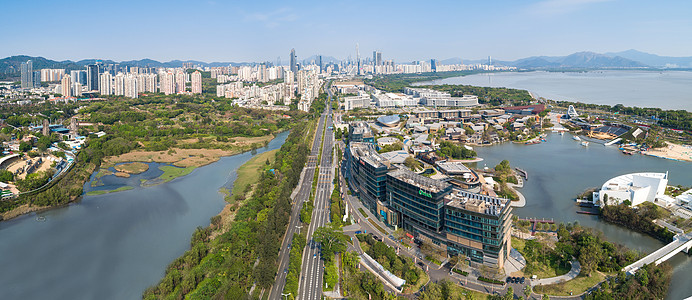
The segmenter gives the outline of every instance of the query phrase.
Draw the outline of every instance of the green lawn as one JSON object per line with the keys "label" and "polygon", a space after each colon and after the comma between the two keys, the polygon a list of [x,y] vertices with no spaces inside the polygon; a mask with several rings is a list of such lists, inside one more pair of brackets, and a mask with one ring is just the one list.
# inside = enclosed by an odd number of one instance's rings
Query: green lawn
{"label": "green lawn", "polygon": [[259,175],[258,169],[264,166],[266,161],[269,160],[271,166],[275,159],[275,154],[279,149],[265,152],[256,155],[249,160],[244,164],[238,168],[237,173],[237,177],[233,184],[232,195],[238,195],[243,192],[246,186],[257,182]]}
{"label": "green lawn", "polygon": [[158,178],[161,179],[163,183],[164,182],[168,182],[178,177],[184,176],[189,174],[197,167],[192,167],[182,168],[171,166],[161,166],[158,168],[165,172]]}
{"label": "green lawn", "polygon": [[604,280],[605,276],[598,272],[592,272],[591,278],[582,274],[581,274],[576,278],[572,280],[562,283],[550,285],[542,286],[538,286],[534,287],[534,292],[541,294],[545,294],[559,296],[569,296],[571,291],[573,295],[581,294],[601,281]]}
{"label": "green lawn", "polygon": [[86,195],[91,196],[96,195],[100,195],[104,194],[130,190],[134,188],[130,186],[124,186],[113,190],[99,190],[87,192]]}

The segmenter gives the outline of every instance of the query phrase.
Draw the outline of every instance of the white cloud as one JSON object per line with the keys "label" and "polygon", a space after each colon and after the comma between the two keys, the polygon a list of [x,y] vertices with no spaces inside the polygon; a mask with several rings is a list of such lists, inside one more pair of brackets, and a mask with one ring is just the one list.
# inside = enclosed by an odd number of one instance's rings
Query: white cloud
{"label": "white cloud", "polygon": [[530,12],[534,14],[546,16],[551,16],[562,15],[574,12],[583,9],[592,4],[597,3],[607,2],[613,0],[545,0],[536,3],[529,7]]}

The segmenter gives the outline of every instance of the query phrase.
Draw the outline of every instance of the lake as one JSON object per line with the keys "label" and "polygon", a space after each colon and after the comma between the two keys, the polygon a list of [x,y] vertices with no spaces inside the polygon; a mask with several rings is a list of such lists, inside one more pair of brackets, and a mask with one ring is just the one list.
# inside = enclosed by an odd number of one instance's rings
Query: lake
{"label": "lake", "polygon": [[[0,299],[139,299],[146,288],[157,283],[163,277],[166,266],[190,247],[190,238],[196,227],[209,225],[209,219],[220,212],[226,203],[218,189],[224,187],[231,188],[238,168],[254,155],[249,152],[222,158],[217,162],[198,168],[188,175],[163,184],[145,188],[139,187],[140,179],[151,179],[161,174],[157,163],[152,163],[148,172],[121,179],[111,175],[101,178],[105,185],[95,189],[112,189],[126,185],[133,186],[132,190],[96,196],[86,196],[80,201],[61,208],[26,215],[12,220],[0,222],[0,288]],[[289,132],[282,132],[265,147],[258,149],[256,154],[280,148]]]}
{"label": "lake", "polygon": [[649,71],[627,70],[599,70],[584,72],[547,72],[543,71],[525,72],[508,72],[477,74],[416,83],[415,85],[426,85],[457,84],[492,87],[504,87],[529,90],[535,96],[555,100],[563,100],[567,101],[609,105],[622,104],[626,106],[649,107],[656,107],[664,109],[683,109],[692,112],[692,72],[684,71]]}
{"label": "lake", "polygon": [[[474,151],[485,160],[474,165],[479,168],[487,167],[492,168],[505,158],[512,166],[528,171],[529,179],[519,191],[527,198],[527,206],[513,210],[516,216],[524,217],[552,218],[557,221],[566,223],[578,221],[582,225],[603,231],[607,239],[648,254],[665,244],[648,236],[602,221],[596,216],[577,214],[579,207],[575,205],[574,198],[588,188],[599,187],[609,179],[623,174],[637,172],[669,172],[669,185],[692,186],[692,163],[668,160],[642,155],[624,155],[614,146],[606,147],[592,140],[589,147],[583,147],[568,134],[562,135],[549,132],[546,143],[531,145],[508,143],[487,147],[474,147]],[[692,257],[684,253],[680,253],[668,261],[674,266],[674,273],[667,299],[681,299],[692,296],[692,285],[688,284],[689,276],[692,272]]]}

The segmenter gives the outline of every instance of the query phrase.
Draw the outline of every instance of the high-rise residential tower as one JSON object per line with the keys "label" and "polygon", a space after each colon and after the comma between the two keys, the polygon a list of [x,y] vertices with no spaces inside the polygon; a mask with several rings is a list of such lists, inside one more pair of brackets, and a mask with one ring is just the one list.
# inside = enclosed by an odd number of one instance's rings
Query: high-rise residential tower
{"label": "high-rise residential tower", "polygon": [[97,65],[88,65],[87,68],[87,89],[91,91],[95,90],[99,90],[99,66]]}
{"label": "high-rise residential tower", "polygon": [[191,85],[192,93],[195,94],[201,94],[202,92],[202,76],[200,72],[196,71],[192,73],[191,80]]}
{"label": "high-rise residential tower", "polygon": [[71,82],[71,78],[70,75],[66,74],[65,74],[62,79],[61,81],[62,95],[64,97],[70,97],[72,96],[71,91],[72,86]]}
{"label": "high-rise residential tower", "polygon": [[21,63],[21,88],[33,88],[33,64],[31,60],[26,61],[28,62]]}

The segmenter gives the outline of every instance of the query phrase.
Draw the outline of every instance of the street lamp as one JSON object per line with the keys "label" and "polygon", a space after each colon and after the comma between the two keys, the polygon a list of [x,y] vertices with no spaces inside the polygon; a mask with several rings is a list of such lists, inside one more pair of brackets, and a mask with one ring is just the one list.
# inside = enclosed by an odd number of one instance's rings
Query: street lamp
{"label": "street lamp", "polygon": [[288,299],[286,298],[291,295],[291,292],[290,292],[287,294],[282,293],[281,295],[285,297],[284,299]]}

